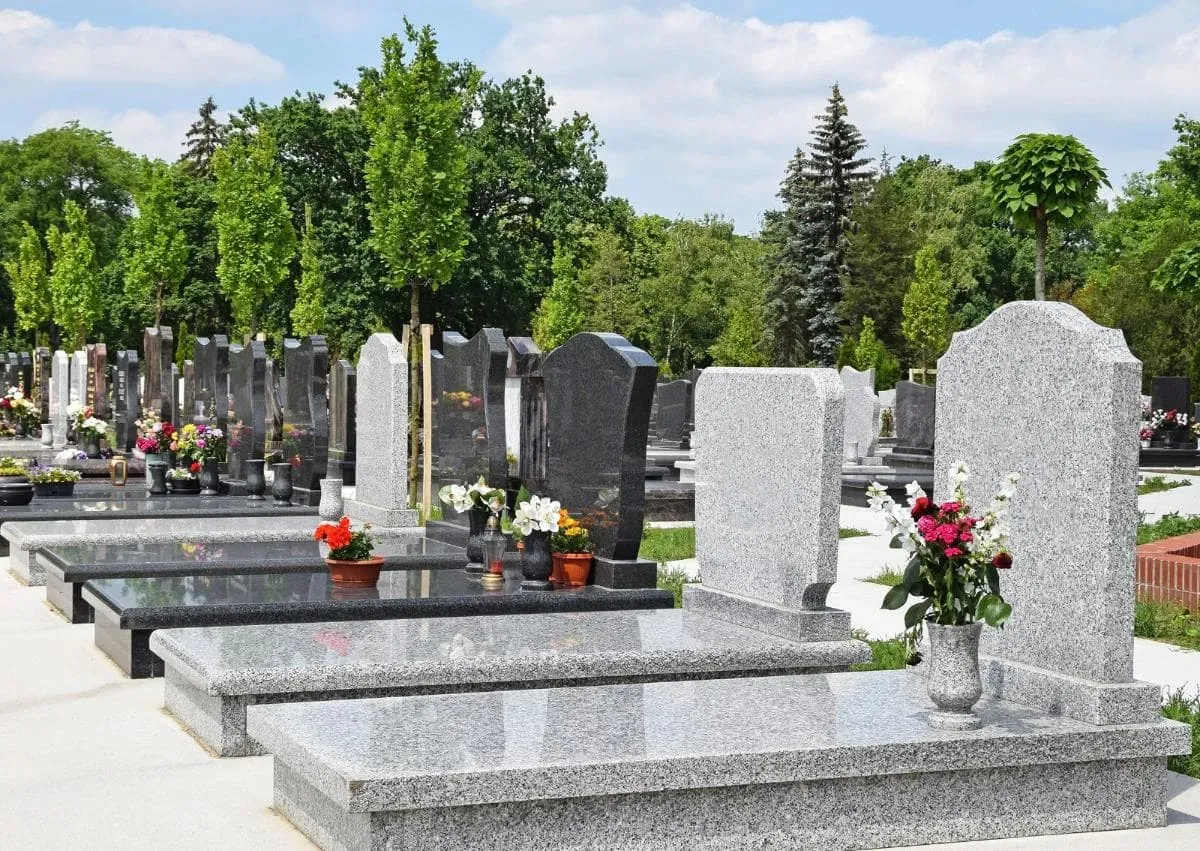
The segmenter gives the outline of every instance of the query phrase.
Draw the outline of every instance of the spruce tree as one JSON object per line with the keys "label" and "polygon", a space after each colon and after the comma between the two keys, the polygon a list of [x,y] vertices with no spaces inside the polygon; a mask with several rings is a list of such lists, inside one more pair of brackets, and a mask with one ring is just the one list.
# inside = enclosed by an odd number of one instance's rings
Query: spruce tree
{"label": "spruce tree", "polygon": [[186,164],[187,171],[194,177],[208,179],[213,177],[212,157],[225,143],[225,129],[215,118],[217,106],[211,96],[199,107],[199,117],[190,127],[186,134],[186,140],[182,143],[186,150],[180,159]]}
{"label": "spruce tree", "polygon": [[774,246],[766,323],[778,366],[795,366],[809,360],[825,367],[834,365],[841,340],[839,307],[846,273],[846,256],[853,208],[863,195],[873,174],[866,167],[870,159],[858,156],[867,145],[858,129],[847,120],[847,107],[836,83],[824,112],[816,117],[808,152],[798,151],[790,164],[779,194],[786,208],[768,218],[765,236]]}

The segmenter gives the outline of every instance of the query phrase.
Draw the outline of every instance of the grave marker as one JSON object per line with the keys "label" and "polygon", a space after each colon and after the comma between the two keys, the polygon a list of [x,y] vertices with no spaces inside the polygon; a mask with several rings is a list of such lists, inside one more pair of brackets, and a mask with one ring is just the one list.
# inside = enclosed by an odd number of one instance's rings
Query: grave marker
{"label": "grave marker", "polygon": [[345,486],[354,486],[356,481],[356,400],[357,376],[355,366],[348,360],[341,358],[335,360],[330,370],[329,397],[330,420],[329,431],[329,448],[327,474],[328,478],[340,478]]}
{"label": "grave marker", "polygon": [[545,384],[542,372],[543,353],[531,337],[509,337],[507,343],[509,350],[509,373],[519,381],[519,402],[518,475],[524,485],[533,493],[545,492],[547,485],[547,417]]}
{"label": "grave marker", "polygon": [[655,395],[657,401],[656,444],[672,448],[686,448],[688,434],[687,423],[689,402],[692,392],[692,385],[690,381],[683,379],[657,384]]}
{"label": "grave marker", "polygon": [[56,350],[53,355],[49,397],[50,415],[53,431],[53,447],[60,450],[66,446],[68,425],[69,420],[67,411],[70,394],[69,385],[70,362],[68,355],[62,350]]}
{"label": "grave marker", "polygon": [[254,340],[244,345],[235,344],[230,346],[230,369],[232,396],[232,407],[227,434],[229,473],[231,479],[244,480],[247,468],[245,462],[264,458],[265,420],[265,378],[267,359],[263,341]]}
{"label": "grave marker", "polygon": [[173,403],[177,391],[172,384],[172,368],[174,353],[173,330],[168,326],[160,326],[156,328],[145,328],[143,335],[143,366],[145,383],[143,391],[146,407],[165,421],[174,421],[176,416]]}
{"label": "grave marker", "polygon": [[1190,399],[1191,395],[1190,379],[1186,377],[1165,377],[1159,376],[1152,379],[1151,407],[1152,411],[1159,410],[1167,411],[1174,410],[1185,413],[1191,409]]}
{"label": "grave marker", "polygon": [[88,395],[87,356],[85,350],[79,350],[72,353],[70,359],[70,373],[69,394],[70,404],[77,404],[84,405],[88,404]]}
{"label": "grave marker", "polygon": [[283,433],[284,459],[292,464],[295,493],[293,500],[300,504],[317,505],[320,499],[320,480],[328,470],[329,418],[327,390],[328,350],[323,336],[313,335],[297,340],[289,338],[284,340],[285,376],[286,385]]}
{"label": "grave marker", "polygon": [[127,452],[134,448],[137,437],[136,423],[141,417],[142,411],[139,393],[140,365],[139,356],[137,350],[122,350],[117,352],[117,361],[114,373],[114,425],[118,446]]}
{"label": "grave marker", "polygon": [[933,451],[936,426],[936,391],[934,387],[907,381],[898,381],[895,390],[894,418],[897,451],[918,451],[926,453]]}
{"label": "grave marker", "polygon": [[52,355],[49,349],[45,347],[39,347],[34,351],[33,374],[33,383],[34,401],[39,406],[41,423],[50,422],[50,382]]}
{"label": "grave marker", "polygon": [[104,343],[87,344],[86,351],[86,403],[92,407],[97,417],[106,421],[109,419],[107,377],[107,349]]}

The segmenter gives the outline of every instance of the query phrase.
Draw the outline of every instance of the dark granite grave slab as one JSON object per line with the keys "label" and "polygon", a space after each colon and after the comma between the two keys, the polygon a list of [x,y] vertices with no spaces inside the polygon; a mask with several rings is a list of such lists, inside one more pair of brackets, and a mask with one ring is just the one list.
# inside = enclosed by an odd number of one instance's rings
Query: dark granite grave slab
{"label": "dark granite grave slab", "polygon": [[[83,585],[92,579],[141,578],[154,576],[219,575],[307,572],[323,570],[322,552],[315,541],[272,542],[202,543],[176,541],[172,542],[130,545],[62,546],[39,551],[37,560],[46,573],[47,602],[73,623],[93,622],[93,609],[81,596]],[[386,569],[461,569],[466,561],[464,549],[417,536],[386,538],[377,542],[375,552],[384,558]]]}
{"label": "dark granite grave slab", "polygon": [[105,343],[95,343],[86,345],[87,374],[86,379],[86,393],[87,403],[92,406],[97,417],[106,421],[111,417],[108,405],[107,371],[107,349]]}
{"label": "dark granite grave slab", "polygon": [[327,473],[329,438],[329,416],[327,394],[328,350],[323,336],[311,335],[298,340],[286,339],[284,345],[286,390],[284,394],[283,425],[283,459],[293,466],[293,501],[310,505],[318,505],[320,498],[320,479]]}
{"label": "dark granite grave slab", "polygon": [[1175,410],[1186,413],[1191,409],[1191,398],[1190,378],[1177,376],[1157,376],[1152,379],[1151,400],[1151,410]]}
{"label": "dark granite grave slab", "polygon": [[235,344],[230,346],[230,386],[232,403],[227,433],[229,475],[233,480],[245,480],[246,461],[264,458],[265,424],[265,377],[267,357],[264,342],[255,340],[243,346]]}
{"label": "dark granite grave slab", "polygon": [[510,337],[507,341],[509,352],[509,375],[520,379],[520,410],[519,414],[520,434],[518,451],[519,463],[518,475],[522,483],[533,493],[544,492],[547,479],[547,448],[546,434],[547,422],[545,384],[542,372],[543,353],[531,337]]}
{"label": "dark granite grave slab", "polygon": [[355,365],[346,359],[337,359],[331,364],[329,383],[329,442],[327,477],[341,479],[344,486],[354,486],[356,482],[356,433],[357,377]]}
{"label": "dark granite grave slab", "polygon": [[33,358],[29,352],[20,352],[18,355],[18,386],[27,398],[33,398],[35,385],[33,375]]}
{"label": "dark granite grave slab", "polygon": [[657,589],[611,590],[592,586],[543,592],[522,591],[519,572],[513,572],[499,591],[483,590],[478,578],[458,570],[402,570],[384,572],[376,589],[344,589],[333,586],[326,572],[216,576],[207,575],[95,580],[87,582],[81,595],[95,610],[95,643],[133,678],[162,675],[162,663],[148,648],[149,633],[159,628],[182,627],[536,613],[540,612],[672,608],[672,594]]}
{"label": "dark granite grave slab", "polygon": [[896,452],[931,452],[934,445],[936,394],[935,388],[907,381],[899,381],[896,386],[896,398],[894,410],[896,442]]}
{"label": "dark granite grave slab", "polygon": [[174,421],[175,413],[172,402],[176,394],[171,385],[171,381],[174,350],[173,331],[168,325],[155,328],[145,328],[143,338],[143,351],[145,374],[146,378],[144,392],[147,408],[153,411],[166,421]]}
{"label": "dark granite grave slab", "polygon": [[137,436],[136,422],[141,417],[141,399],[139,389],[140,364],[137,350],[122,350],[117,353],[117,362],[113,374],[114,426],[118,447],[127,452],[134,448]]}
{"label": "dark granite grave slab", "polygon": [[38,406],[41,422],[49,422],[49,386],[51,370],[51,351],[45,347],[39,347],[34,351],[32,369],[33,399]]}
{"label": "dark granite grave slab", "polygon": [[656,403],[655,441],[657,445],[675,448],[686,448],[688,444],[688,419],[689,403],[693,390],[691,382],[683,379],[658,384],[655,391]]}
{"label": "dark granite grave slab", "polygon": [[228,425],[229,397],[230,349],[228,339],[225,335],[215,335],[211,337],[196,337],[194,370],[195,380],[194,403],[206,422],[214,422],[219,429],[226,430]]}

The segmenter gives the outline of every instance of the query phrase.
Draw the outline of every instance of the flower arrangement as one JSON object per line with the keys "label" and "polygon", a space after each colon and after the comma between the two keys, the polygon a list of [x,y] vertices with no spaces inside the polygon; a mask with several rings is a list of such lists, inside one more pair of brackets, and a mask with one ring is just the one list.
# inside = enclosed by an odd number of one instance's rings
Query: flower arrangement
{"label": "flower arrangement", "polygon": [[219,460],[224,453],[225,437],[221,429],[201,424],[186,424],[172,435],[170,450],[176,453],[178,457],[191,460],[201,465],[210,460]]}
{"label": "flower arrangement", "polygon": [[485,508],[495,515],[499,515],[506,506],[506,495],[504,490],[490,487],[482,477],[474,485],[466,486],[457,484],[447,485],[441,488],[438,493],[439,499],[454,508],[458,513],[464,513],[475,507]]}
{"label": "flower arrangement", "polygon": [[28,474],[30,481],[35,484],[56,484],[77,483],[83,478],[81,472],[55,467],[48,467],[35,464],[30,466]]}
{"label": "flower arrangement", "polygon": [[528,501],[521,502],[514,513],[513,526],[523,537],[527,537],[534,532],[544,532],[553,534],[558,532],[562,511],[560,503],[547,497],[532,495]]}
{"label": "flower arrangement", "polygon": [[172,423],[162,420],[158,414],[149,410],[144,410],[142,418],[136,421],[135,425],[139,434],[135,444],[137,449],[148,454],[164,454],[170,451],[170,447],[176,431],[175,427]]}
{"label": "flower arrangement", "polygon": [[1147,426],[1143,426],[1141,432],[1143,436],[1148,428],[1151,432],[1151,438],[1142,437],[1141,439],[1151,439],[1156,436],[1169,436],[1179,434],[1187,435],[1192,433],[1191,420],[1187,414],[1174,409],[1166,410],[1159,409],[1152,412]]}
{"label": "flower arrangement", "polygon": [[563,553],[590,553],[593,547],[588,529],[584,526],[565,509],[559,509],[558,528],[551,538],[551,547],[554,552]]}
{"label": "flower arrangement", "polygon": [[340,561],[365,561],[372,557],[374,540],[368,534],[370,526],[366,525],[360,530],[351,530],[350,518],[343,516],[337,524],[329,523],[320,523],[314,533],[314,540],[328,544],[330,551],[327,558]]}
{"label": "flower arrangement", "polygon": [[173,481],[188,481],[197,479],[200,468],[199,462],[193,462],[188,466],[182,466],[169,469],[166,474],[167,479]]}
{"label": "flower arrangement", "polygon": [[909,485],[907,506],[897,505],[877,482],[868,487],[869,507],[884,514],[888,527],[910,557],[901,581],[885,594],[883,609],[900,609],[911,595],[919,600],[905,612],[905,627],[917,631],[924,620],[941,625],[958,626],[984,621],[990,626],[1001,627],[1013,610],[1001,595],[999,571],[1012,567],[1012,558],[1006,547],[1008,531],[1006,516],[1018,475],[1010,472],[983,515],[974,515],[966,499],[965,484],[969,478],[968,466],[960,462],[950,470],[951,500],[936,505],[915,482]]}
{"label": "flower arrangement", "polygon": [[68,407],[68,414],[73,421],[77,437],[98,440],[104,438],[108,435],[108,425],[102,420],[95,416],[94,410],[91,406],[74,403]]}
{"label": "flower arrangement", "polygon": [[40,412],[37,406],[17,387],[10,387],[7,392],[0,400],[0,413],[7,420],[16,425],[21,425],[29,434],[39,426]]}
{"label": "flower arrangement", "polygon": [[483,402],[482,398],[464,390],[465,391],[442,391],[440,398],[440,403],[452,408],[465,409],[478,409],[483,407]]}
{"label": "flower arrangement", "polygon": [[28,473],[27,469],[15,463],[13,464],[6,464],[0,465],[0,477],[27,477]]}

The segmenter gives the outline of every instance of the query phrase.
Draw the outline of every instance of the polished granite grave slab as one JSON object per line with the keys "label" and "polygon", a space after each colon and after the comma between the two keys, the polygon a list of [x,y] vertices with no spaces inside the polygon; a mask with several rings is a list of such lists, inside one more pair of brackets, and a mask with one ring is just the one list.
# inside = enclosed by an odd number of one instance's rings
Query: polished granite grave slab
{"label": "polished granite grave slab", "polygon": [[798,643],[676,609],[530,614],[502,618],[466,617],[158,630],[151,635],[149,647],[165,663],[165,707],[216,753],[226,757],[262,752],[246,734],[246,707],[253,704],[469,691],[810,672],[840,669],[869,657],[869,649],[861,642],[820,642]]}
{"label": "polished granite grave slab", "polygon": [[[259,543],[198,543],[186,541],[130,545],[66,546],[38,551],[37,558],[45,573],[46,601],[73,623],[90,623],[93,618],[92,608],[82,597],[82,587],[88,580],[114,577],[185,576],[201,572],[207,575],[302,572],[323,570],[322,549],[310,536],[309,540]],[[465,550],[415,535],[399,538],[383,538],[375,545],[375,554],[384,557],[387,569],[405,568],[446,569],[461,568],[466,562]]]}
{"label": "polished granite grave slab", "polygon": [[477,577],[460,570],[395,570],[382,573],[377,588],[357,589],[334,586],[326,572],[216,576],[205,575],[92,580],[84,585],[83,599],[94,607],[95,641],[131,677],[160,676],[163,672],[162,662],[148,648],[149,633],[161,628],[405,618],[432,618],[462,615],[494,615],[554,611],[581,611],[668,608],[674,604],[670,592],[655,589],[613,590],[592,586],[543,592],[522,590],[518,571],[507,577],[501,590],[485,590]]}
{"label": "polished granite grave slab", "polygon": [[711,680],[264,705],[248,709],[248,733],[274,756],[274,807],[325,849],[463,849],[477,847],[482,835],[491,847],[537,849],[868,848],[1164,825],[1166,756],[1190,751],[1190,729],[1171,721],[1102,727],[987,698],[979,706],[983,729],[968,732],[934,731],[925,723],[931,705],[920,677],[897,671]]}
{"label": "polished granite grave slab", "polygon": [[[185,541],[200,543],[310,541],[317,521],[312,513],[297,513],[294,508],[282,508],[277,515],[266,513],[262,515],[225,517],[208,515],[187,517],[113,518],[103,515],[72,521],[12,521],[0,525],[0,535],[10,544],[10,572],[20,581],[29,585],[44,585],[44,571],[33,554],[36,550],[75,545],[91,546]],[[376,529],[373,534],[379,539],[421,534],[419,528],[402,530]]]}

